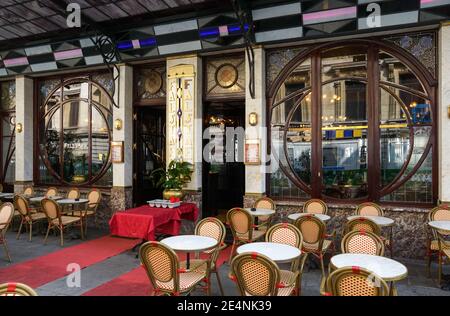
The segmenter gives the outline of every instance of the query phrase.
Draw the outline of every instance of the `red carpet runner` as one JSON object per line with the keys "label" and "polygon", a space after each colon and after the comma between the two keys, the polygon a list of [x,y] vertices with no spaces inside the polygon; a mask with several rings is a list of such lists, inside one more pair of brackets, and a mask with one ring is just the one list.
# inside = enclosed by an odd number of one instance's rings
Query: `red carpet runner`
{"label": "red carpet runner", "polygon": [[88,266],[92,265],[119,254],[134,247],[141,241],[134,239],[127,239],[108,236],[82,243],[78,245],[65,248],[55,252],[21,263],[16,264],[6,268],[0,269],[0,283],[13,282],[25,283],[33,288],[38,287],[68,275],[67,268],[68,264],[74,263],[79,264],[82,269]]}
{"label": "red carpet runner", "polygon": [[[152,287],[144,268],[140,266],[120,276],[83,294],[83,296],[147,296],[152,295]],[[231,251],[231,247],[228,247],[222,251],[217,261],[218,268],[219,267],[228,260]],[[185,255],[180,255],[180,260],[185,260]],[[215,282],[215,276],[213,276],[213,282]]]}

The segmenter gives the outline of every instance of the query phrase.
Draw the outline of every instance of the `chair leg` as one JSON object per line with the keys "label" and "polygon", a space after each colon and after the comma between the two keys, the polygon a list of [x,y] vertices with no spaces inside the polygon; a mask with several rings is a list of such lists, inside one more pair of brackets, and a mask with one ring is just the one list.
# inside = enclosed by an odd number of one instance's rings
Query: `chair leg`
{"label": "chair leg", "polygon": [[430,250],[429,253],[427,255],[427,275],[429,279],[431,276],[431,270],[432,254]]}
{"label": "chair leg", "polygon": [[83,221],[80,221],[80,227],[81,239],[84,240],[85,236],[84,237],[84,232]]}
{"label": "chair leg", "polygon": [[234,256],[234,254],[236,246],[236,241],[233,241],[232,247],[231,249],[230,256],[228,262],[228,264],[231,264],[232,259]]}
{"label": "chair leg", "polygon": [[442,255],[440,251],[439,250],[438,257],[438,284],[439,288],[441,286],[442,272]]}
{"label": "chair leg", "polygon": [[48,237],[51,227],[50,223],[49,222],[48,226],[44,241],[44,244],[48,243],[47,242]]}
{"label": "chair leg", "polygon": [[22,230],[23,224],[23,220],[21,220],[21,221],[18,232],[16,237],[17,241],[20,237],[21,232]]}
{"label": "chair leg", "polygon": [[218,283],[220,291],[222,296],[226,296],[224,294],[224,292],[221,281],[218,270],[215,270],[214,272],[216,276]]}
{"label": "chair leg", "polygon": [[320,254],[319,257],[320,262],[321,266],[322,274],[322,278],[325,279],[325,271],[323,254]]}
{"label": "chair leg", "polygon": [[64,228],[63,227],[59,227],[60,231],[60,244],[62,248],[64,245],[64,231],[63,233]]}
{"label": "chair leg", "polygon": [[29,225],[29,242],[33,241],[32,240],[32,233],[33,229],[32,231],[33,224],[32,221]]}
{"label": "chair leg", "polygon": [[87,239],[87,235],[88,221],[88,216],[85,216],[84,221],[85,228],[83,229],[85,229],[85,233],[84,234]]}
{"label": "chair leg", "polygon": [[12,262],[9,252],[7,245],[7,242],[5,237],[3,235],[2,242],[3,246],[7,257],[10,263]]}

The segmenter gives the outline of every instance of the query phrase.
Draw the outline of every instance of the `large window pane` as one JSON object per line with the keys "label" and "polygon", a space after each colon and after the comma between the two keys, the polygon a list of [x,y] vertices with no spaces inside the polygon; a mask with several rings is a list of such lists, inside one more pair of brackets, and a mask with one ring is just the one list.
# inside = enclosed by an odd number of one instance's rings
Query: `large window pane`
{"label": "large window pane", "polygon": [[363,46],[343,46],[345,47],[340,47],[327,51],[322,54],[322,82],[329,80],[347,77],[361,77],[365,78],[367,75],[367,47]]}
{"label": "large window pane", "polygon": [[367,178],[367,145],[368,127],[366,99],[366,84],[358,81],[338,81],[323,86],[322,91],[323,95],[322,102],[322,150],[323,194],[331,197],[344,199],[353,198],[361,198],[368,195]]}

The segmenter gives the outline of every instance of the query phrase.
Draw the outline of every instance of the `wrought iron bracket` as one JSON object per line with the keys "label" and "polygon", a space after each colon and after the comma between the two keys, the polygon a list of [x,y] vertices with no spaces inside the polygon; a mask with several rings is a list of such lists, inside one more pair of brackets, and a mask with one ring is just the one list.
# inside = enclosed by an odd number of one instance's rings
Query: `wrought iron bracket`
{"label": "wrought iron bracket", "polygon": [[[252,99],[255,99],[255,56],[253,46],[255,42],[253,21],[251,11],[245,3],[247,1],[239,0],[231,0],[232,5],[236,16],[239,20],[240,26],[243,32],[243,36],[249,69],[249,86],[248,84],[249,93]],[[246,31],[246,25],[248,26]]]}

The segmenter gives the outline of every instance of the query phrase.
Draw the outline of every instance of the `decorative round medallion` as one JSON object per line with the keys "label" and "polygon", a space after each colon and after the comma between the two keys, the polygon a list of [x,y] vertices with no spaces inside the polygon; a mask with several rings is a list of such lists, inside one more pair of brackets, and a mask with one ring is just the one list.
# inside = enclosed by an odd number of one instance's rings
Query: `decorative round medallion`
{"label": "decorative round medallion", "polygon": [[217,69],[216,74],[216,81],[219,86],[226,89],[231,87],[237,82],[238,78],[238,71],[234,65],[230,64],[223,64]]}
{"label": "decorative round medallion", "polygon": [[146,92],[150,94],[155,94],[161,89],[162,85],[162,80],[161,75],[157,72],[153,70],[152,70],[145,72],[145,82],[144,84]]}

